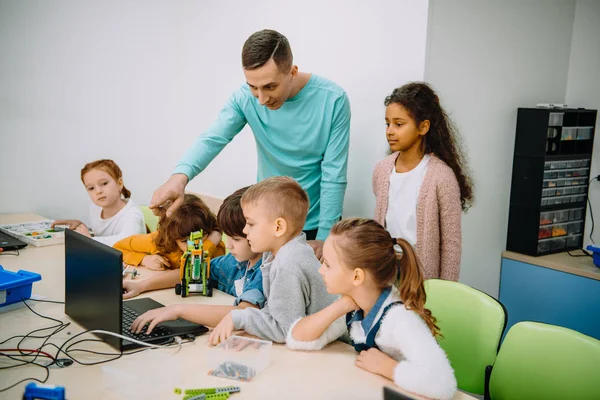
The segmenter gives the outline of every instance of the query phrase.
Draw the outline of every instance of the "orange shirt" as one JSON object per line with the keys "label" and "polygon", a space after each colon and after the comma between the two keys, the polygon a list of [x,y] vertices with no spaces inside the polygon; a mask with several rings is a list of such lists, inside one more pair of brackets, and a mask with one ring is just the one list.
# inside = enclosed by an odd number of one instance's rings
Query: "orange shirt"
{"label": "orange shirt", "polygon": [[[146,255],[160,254],[166,257],[169,261],[171,270],[180,268],[180,259],[183,253],[181,249],[167,254],[161,254],[156,247],[154,240],[158,233],[157,231],[149,234],[135,235],[125,238],[115,243],[113,247],[123,253],[123,259],[124,263],[135,266],[139,266]],[[221,256],[225,254],[225,245],[222,240],[218,245],[213,244],[209,239],[203,240],[203,250],[207,251],[210,258]]]}

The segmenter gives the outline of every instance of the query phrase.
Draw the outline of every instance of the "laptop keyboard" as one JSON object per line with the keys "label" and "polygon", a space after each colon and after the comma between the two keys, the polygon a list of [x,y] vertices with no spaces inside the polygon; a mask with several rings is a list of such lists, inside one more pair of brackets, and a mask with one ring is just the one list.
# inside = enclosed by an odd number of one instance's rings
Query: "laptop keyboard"
{"label": "laptop keyboard", "polygon": [[[155,327],[150,335],[143,333],[136,334],[130,331],[130,327],[140,314],[125,304],[123,304],[122,309],[122,319],[123,323],[122,334],[130,337],[140,341],[148,341],[159,338],[169,335],[169,332],[160,326]],[[147,324],[143,329],[144,331],[147,327]]]}

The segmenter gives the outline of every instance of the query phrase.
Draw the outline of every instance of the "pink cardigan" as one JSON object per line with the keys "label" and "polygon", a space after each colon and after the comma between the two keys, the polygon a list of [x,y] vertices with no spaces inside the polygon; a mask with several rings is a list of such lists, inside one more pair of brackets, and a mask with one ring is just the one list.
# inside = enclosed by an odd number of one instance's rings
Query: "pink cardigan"
{"label": "pink cardigan", "polygon": [[[417,255],[422,265],[425,279],[438,278],[455,281],[459,278],[461,255],[461,214],[460,191],[457,179],[452,169],[432,153],[419,194],[417,206],[417,234],[416,249]],[[375,220],[384,226],[388,206],[389,180],[391,172],[394,167],[398,151],[381,160],[376,166],[373,173],[373,189],[376,197]]]}

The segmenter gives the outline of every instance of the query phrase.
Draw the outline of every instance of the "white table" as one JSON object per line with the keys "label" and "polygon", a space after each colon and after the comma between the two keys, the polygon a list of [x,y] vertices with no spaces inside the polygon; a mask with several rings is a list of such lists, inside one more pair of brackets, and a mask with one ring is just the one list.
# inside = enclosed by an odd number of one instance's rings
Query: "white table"
{"label": "white table", "polygon": [[[250,382],[241,382],[208,376],[211,348],[207,342],[207,335],[202,335],[193,344],[185,344],[178,353],[176,348],[152,350],[125,356],[116,361],[93,366],[74,365],[64,368],[51,368],[47,383],[65,386],[67,399],[182,399],[173,393],[173,388],[194,388],[239,385],[242,393],[232,395],[231,399],[382,399],[383,386],[394,386],[392,382],[354,366],[356,354],[352,347],[342,342],[335,342],[320,352],[293,352],[281,345],[273,344],[270,366]],[[41,273],[42,281],[33,284],[33,294],[52,300],[64,301],[64,245],[37,248],[32,246],[23,249],[18,257],[6,255],[0,256],[0,263],[6,270],[15,271],[21,269]],[[11,311],[5,312],[0,307],[0,341],[12,336],[26,333],[34,329],[52,325],[51,321],[42,320],[22,305],[17,307],[7,306]],[[40,313],[72,324],[68,328],[54,336],[50,342],[59,345],[83,329],[64,315],[64,305],[29,301],[32,308]],[[143,294],[166,305],[180,302],[204,304],[231,304],[232,297],[216,290],[212,298],[194,296],[183,299],[169,289]],[[0,371],[0,389],[27,377],[43,378],[46,372],[38,367],[29,366]],[[0,215],[0,224],[24,222],[45,219],[35,214]],[[22,395],[26,382],[8,391],[0,394],[0,398],[17,399]],[[112,348],[103,343],[87,343],[79,347],[97,351],[114,352]],[[79,360],[90,362],[108,358],[78,352],[76,356]],[[39,347],[39,339],[24,343],[21,348]],[[454,399],[469,399],[473,397],[458,392]],[[14,348],[17,341],[11,341],[0,348]],[[0,366],[9,364],[0,356]],[[55,354],[56,350],[46,346],[45,350]]]}

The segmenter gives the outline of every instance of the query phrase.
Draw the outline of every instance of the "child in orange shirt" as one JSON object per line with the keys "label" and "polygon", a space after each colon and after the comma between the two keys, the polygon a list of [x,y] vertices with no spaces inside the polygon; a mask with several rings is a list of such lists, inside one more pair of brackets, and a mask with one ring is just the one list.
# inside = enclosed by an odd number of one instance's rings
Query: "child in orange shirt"
{"label": "child in orange shirt", "polygon": [[136,280],[123,280],[123,287],[126,292],[122,295],[125,300],[136,296],[143,292],[160,289],[173,287],[180,281],[180,274],[179,269],[181,256],[187,248],[187,243],[190,233],[201,230],[206,233],[203,238],[203,249],[208,252],[209,257],[214,258],[225,254],[225,246],[221,239],[222,235],[217,226],[216,217],[202,200],[196,196],[186,193],[183,203],[172,215],[161,220],[156,232],[149,234],[132,236],[115,243],[114,248],[122,252],[124,264],[145,267],[149,269],[162,271],[146,279]]}

